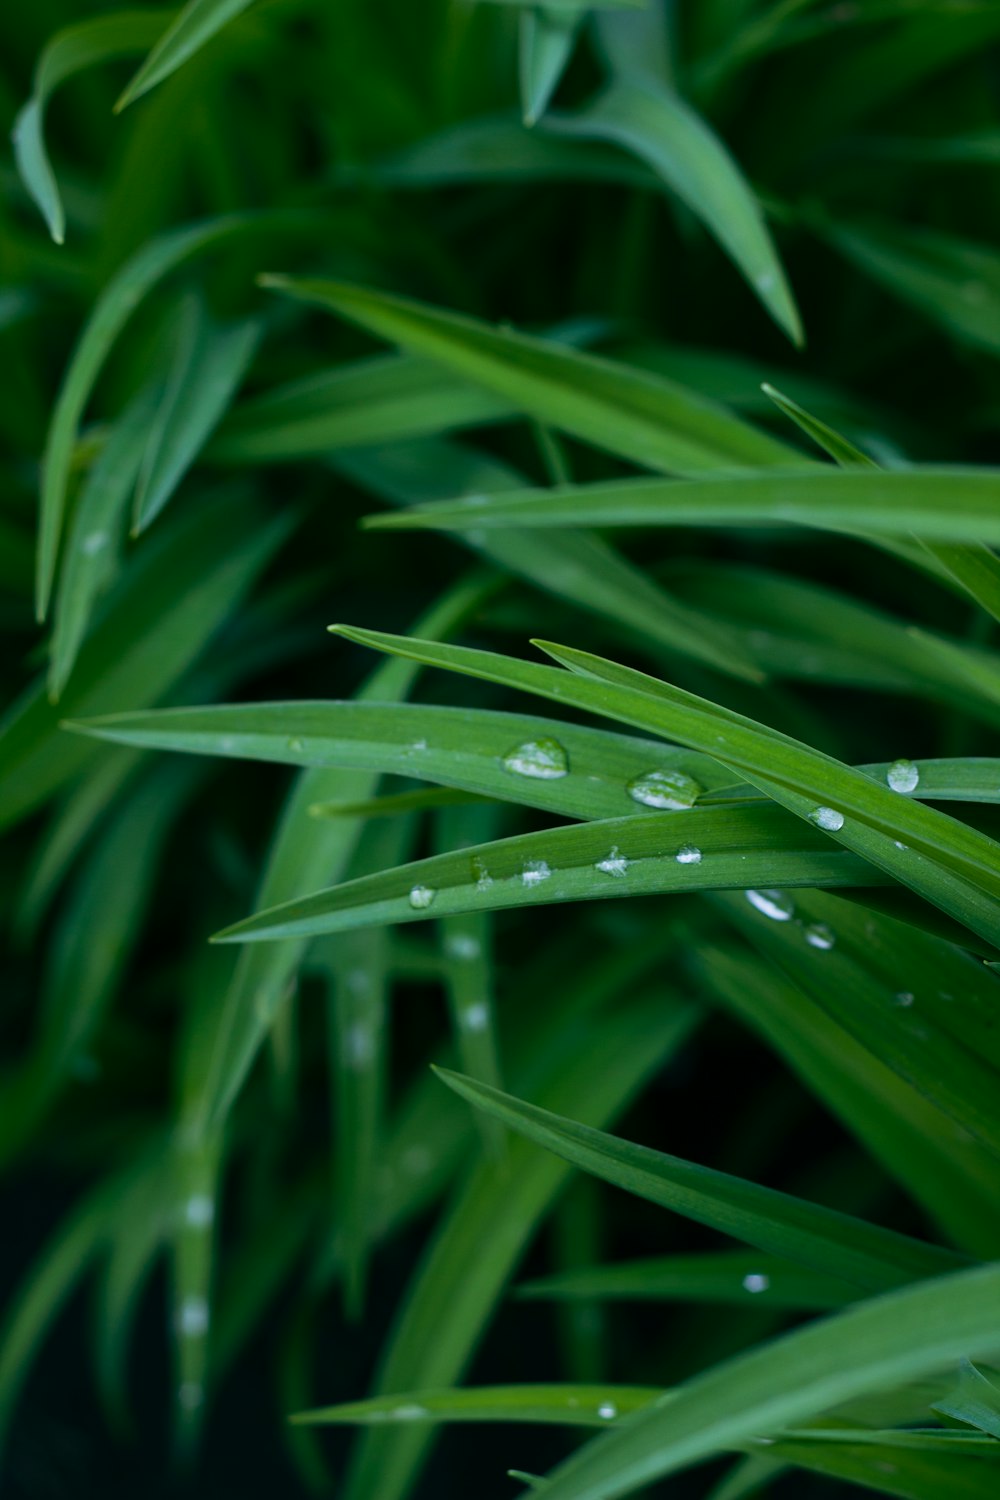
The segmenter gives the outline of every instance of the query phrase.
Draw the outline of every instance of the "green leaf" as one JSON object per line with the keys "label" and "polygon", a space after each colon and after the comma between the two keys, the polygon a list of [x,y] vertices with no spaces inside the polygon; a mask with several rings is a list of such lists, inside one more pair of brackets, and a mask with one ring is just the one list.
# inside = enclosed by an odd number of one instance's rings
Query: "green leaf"
{"label": "green leaf", "polygon": [[92,19],[58,32],[43,50],[35,71],[32,96],[19,113],[12,130],[15,161],[23,183],[45,219],[54,242],[62,244],[65,237],[65,215],[57,182],[49,160],[44,139],[44,113],[49,100],[59,85],[79,72],[104,62],[141,51],[150,46],[163,27],[165,12],[157,11],[124,11]]}
{"label": "green leaf", "polygon": [[[709,758],[658,742],[584,727],[559,720],[487,710],[373,701],[366,699],[344,702],[225,705],[112,715],[70,725],[76,731],[129,746],[323,768],[346,768],[419,778],[472,793],[580,819],[650,816],[655,810],[655,789],[648,802],[629,794],[629,785],[651,772],[676,775],[675,799],[681,807],[694,804],[702,794],[732,787],[732,774]],[[566,769],[558,761],[534,765],[530,747],[555,743],[565,752]],[[992,761],[973,773],[976,786],[990,782]],[[338,801],[346,792],[338,778]]]}
{"label": "green leaf", "polygon": [[[383,1352],[376,1387],[377,1393],[447,1387],[459,1379],[486,1326],[500,1294],[568,1173],[561,1163],[514,1142],[503,1164],[487,1160],[475,1164],[450,1209],[439,1223],[398,1314],[395,1330]],[[697,1018],[689,1007],[675,1003],[658,982],[654,1001],[633,991],[630,1000],[595,1015],[596,1006],[606,1007],[615,983],[631,972],[641,977],[644,969],[631,954],[602,973],[591,986],[575,986],[549,998],[543,1032],[536,1040],[531,1061],[532,1088],[556,1108],[571,1108],[598,1124],[612,1120],[641,1089],[645,1080],[685,1043]],[[345,1493],[353,1500],[400,1500],[427,1450],[430,1434],[423,1428],[405,1428],[366,1435],[349,1474]]]}
{"label": "green leaf", "polygon": [[138,305],[160,281],[189,259],[241,235],[259,232],[301,232],[306,216],[276,212],[272,214],[236,214],[179,228],[146,243],[121,267],[99,296],[67,367],[50,420],[42,469],[42,484],[36,583],[36,605],[39,618],[45,619],[55,573],[67,500],[67,492],[80,426],[96,382],[117,339]]}
{"label": "green leaf", "polygon": [[804,342],[801,322],[783,269],[766,226],[760,205],[732,156],[705,121],[675,94],[646,82],[614,83],[576,115],[546,121],[546,128],[588,139],[604,140],[620,146],[646,162],[681,200],[704,223],[738,267],[773,319],[796,346]]}
{"label": "green leaf", "polygon": [[315,302],[414,353],[431,357],[545,423],[640,464],[669,472],[691,473],[722,466],[787,463],[793,454],[788,448],[698,396],[656,376],[551,342],[487,325],[472,319],[350,284],[266,276],[261,284],[303,300]]}
{"label": "green leaf", "polygon": [[243,494],[229,493],[204,503],[165,526],[138,548],[84,644],[58,709],[47,698],[44,682],[36,681],[9,710],[0,728],[0,826],[24,817],[95,758],[83,738],[63,733],[59,726],[63,714],[98,712],[126,703],[155,702],[177,682],[240,601],[287,534],[290,522],[270,519]]}
{"label": "green leaf", "polygon": [[[808,1087],[962,1249],[984,1259],[994,1258],[1000,1241],[998,1172],[995,1160],[964,1131],[956,1131],[951,1120],[876,1057],[820,1004],[816,996],[771,966],[753,962],[749,954],[702,948],[697,957],[697,971],[715,994],[777,1052]],[[795,940],[821,963],[838,935],[826,924],[811,924],[794,917],[784,925],[793,928]]]}
{"label": "green leaf", "polygon": [[228,406],[254,358],[261,331],[259,322],[250,319],[226,329],[212,329],[198,301],[187,302],[177,324],[173,363],[157,413],[150,423],[136,485],[132,535],[140,534],[163,509]]}
{"label": "green leaf", "polygon": [[996,1438],[1000,1438],[1000,1389],[969,1361],[963,1361],[960,1377],[956,1390],[950,1395],[934,1404],[934,1410]]}
{"label": "green leaf", "polygon": [[[775,921],[745,900],[727,900],[726,908],[742,930],[842,1027],[885,1066],[902,1077],[965,1132],[971,1133],[997,1157],[1000,1151],[995,1105],[1000,1074],[1000,1046],[994,1028],[1000,981],[966,955],[853,905],[811,893],[798,898],[796,914],[804,926],[790,920]],[[811,933],[830,945],[818,947],[808,941]]]}
{"label": "green leaf", "polygon": [[928,466],[897,471],[840,470],[816,466],[688,480],[631,479],[557,489],[536,490],[429,505],[392,515],[374,517],[367,523],[376,528],[482,529],[491,527],[628,526],[706,526],[749,527],[794,525],[864,534],[903,536],[911,532],[925,538],[973,542],[1000,541],[997,507],[1000,474],[987,468],[939,468]]}
{"label": "green leaf", "polygon": [[215,942],[255,942],[347,931],[357,928],[440,918],[460,913],[529,908],[567,901],[632,898],[641,895],[778,886],[865,885],[879,883],[877,873],[849,855],[825,848],[823,836],[800,828],[779,809],[735,805],[687,812],[672,812],[552,828],[414,862],[261,911],[213,936]]}
{"label": "green leaf", "polygon": [[120,111],[147,92],[175,71],[231,21],[248,9],[253,0],[189,0],[183,8],[159,35],[155,45],[116,103],[115,110]]}
{"label": "green leaf", "polygon": [[543,4],[523,7],[520,17],[519,42],[519,67],[522,113],[525,125],[533,126],[545,111],[570,60],[584,13]]}
{"label": "green leaf", "polygon": [[835,1308],[857,1299],[857,1290],[838,1276],[822,1275],[782,1256],[736,1250],[695,1255],[658,1257],[568,1271],[520,1286],[517,1295],[531,1299],[611,1299],[615,1300],[701,1302],[746,1305],[749,1298],[760,1295],[767,1308],[808,1309]]}
{"label": "green leaf", "polygon": [[961,1358],[986,1354],[1000,1343],[1000,1317],[992,1311],[1000,1305],[1000,1270],[994,1265],[947,1275],[880,1297],[789,1334],[693,1379],[662,1406],[657,1404],[627,1421],[616,1431],[590,1443],[554,1472],[540,1492],[554,1500],[606,1500],[627,1494],[753,1436],[794,1425],[830,1407],[945,1368]]}
{"label": "green leaf", "polygon": [[[990,941],[998,935],[996,905],[998,864],[993,841],[937,811],[920,805],[784,735],[635,672],[567,648],[545,646],[550,655],[573,666],[572,677],[543,666],[463,648],[428,645],[378,633],[338,627],[338,632],[363,644],[531,692],[668,737],[719,760],[803,817],[812,819],[819,806],[844,816],[844,824],[826,831]],[[926,857],[917,861],[909,857],[915,851]]]}
{"label": "green leaf", "polygon": [[466,1389],[432,1390],[385,1396],[298,1413],[289,1419],[299,1425],[351,1424],[371,1426],[389,1423],[498,1422],[554,1423],[562,1425],[599,1427],[619,1417],[641,1409],[664,1392],[655,1387],[556,1384],[474,1387]]}
{"label": "green leaf", "polygon": [[[638,634],[656,646],[707,664],[728,674],[759,681],[761,675],[738,632],[726,629],[705,612],[685,606],[596,535],[570,529],[551,536],[512,530],[467,533],[461,538],[488,561],[550,593],[611,621],[621,633]],[[491,493],[524,487],[520,474],[476,451],[441,441],[429,441],[377,451],[357,451],[335,460],[336,469],[395,505],[426,499],[428,494]]]}
{"label": "green leaf", "polygon": [[446,1070],[437,1069],[444,1082],[469,1101],[546,1150],[616,1186],[753,1245],[768,1254],[779,1255],[868,1291],[883,1291],[960,1265],[960,1258],[947,1251],[792,1196],[616,1138]]}

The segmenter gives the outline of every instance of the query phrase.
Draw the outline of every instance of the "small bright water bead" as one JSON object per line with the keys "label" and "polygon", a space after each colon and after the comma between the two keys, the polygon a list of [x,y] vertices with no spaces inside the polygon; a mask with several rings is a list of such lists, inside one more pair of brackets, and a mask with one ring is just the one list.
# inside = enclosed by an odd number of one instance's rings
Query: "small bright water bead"
{"label": "small bright water bead", "polygon": [[629,865],[629,861],[621,855],[617,847],[613,847],[608,856],[596,863],[595,867],[598,871],[613,877],[621,877],[626,875]]}
{"label": "small bright water bead", "polygon": [[743,1278],[742,1285],[747,1292],[753,1294],[759,1294],[768,1290],[770,1285],[770,1277],[763,1273],[749,1273]]}
{"label": "small bright water bead", "polygon": [[481,944],[479,939],[469,934],[461,933],[452,933],[445,939],[445,949],[448,956],[461,961],[471,962],[479,958],[481,954]]}
{"label": "small bright water bead", "polygon": [[534,887],[550,877],[552,872],[545,860],[525,861],[522,872],[522,884],[526,887]]}
{"label": "small bright water bead", "polygon": [[502,766],[509,772],[533,779],[560,779],[568,774],[569,764],[566,752],[562,745],[554,739],[544,737],[537,740],[525,742],[509,750],[502,758]]}
{"label": "small bright water bead", "polygon": [[786,893],[775,889],[757,890],[750,889],[744,892],[747,901],[763,916],[776,921],[789,921],[795,916],[795,904]]}
{"label": "small bright water bead", "polygon": [[416,885],[410,890],[408,899],[411,907],[418,910],[426,909],[432,905],[436,895],[436,891],[426,885]]}
{"label": "small bright water bead", "polygon": [[703,860],[702,851],[697,847],[693,845],[685,845],[680,848],[675,857],[676,862],[681,865],[697,865]]}
{"label": "small bright water bead", "polygon": [[907,759],[899,759],[891,764],[886,773],[886,780],[889,787],[899,793],[911,793],[916,789],[919,783],[920,775],[918,767],[911,761]]}
{"label": "small bright water bead", "polygon": [[804,930],[805,941],[810,947],[822,951],[828,951],[834,947],[836,939],[832,930],[824,924],[818,923],[807,926]]}
{"label": "small bright water bead", "polygon": [[465,1030],[473,1032],[485,1031],[488,1027],[489,1021],[489,1010],[485,1003],[478,1002],[468,1006],[460,1012],[460,1023]]}
{"label": "small bright water bead", "polygon": [[844,825],[844,815],[838,811],[829,807],[819,806],[809,813],[809,820],[822,829],[828,831],[839,831]]}
{"label": "small bright water bead", "polygon": [[604,1420],[612,1420],[619,1414],[616,1405],[610,1401],[606,1401],[601,1403],[598,1408],[597,1415]]}
{"label": "small bright water bead", "polygon": [[914,1004],[915,996],[912,992],[899,992],[894,997],[894,1004],[904,1008],[909,1008]]}
{"label": "small bright water bead", "polygon": [[659,810],[687,810],[693,807],[704,788],[696,781],[682,772],[665,770],[652,770],[630,781],[625,788],[628,794],[635,802]]}
{"label": "small bright water bead", "polygon": [[184,1208],[184,1216],[186,1224],[192,1228],[199,1229],[207,1228],[212,1222],[214,1217],[214,1204],[212,1198],[205,1194],[196,1194],[187,1199]]}
{"label": "small bright water bead", "polygon": [[207,1332],[209,1324],[209,1307],[207,1301],[199,1296],[192,1296],[184,1299],[179,1310],[178,1319],[179,1333],[186,1338],[194,1338],[203,1337]]}

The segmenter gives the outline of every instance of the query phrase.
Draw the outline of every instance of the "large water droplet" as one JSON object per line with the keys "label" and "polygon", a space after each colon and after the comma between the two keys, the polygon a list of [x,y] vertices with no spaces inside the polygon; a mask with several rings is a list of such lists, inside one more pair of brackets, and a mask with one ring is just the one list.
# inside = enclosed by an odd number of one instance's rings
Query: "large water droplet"
{"label": "large water droplet", "polygon": [[705,789],[696,781],[680,771],[662,770],[652,770],[630,781],[626,788],[628,795],[635,801],[643,805],[660,810],[687,810],[693,806]]}
{"label": "large water droplet", "polygon": [[918,767],[911,761],[907,759],[899,759],[890,765],[886,774],[886,781],[891,789],[900,793],[909,793],[914,791],[919,783],[920,775]]}
{"label": "large water droplet", "polygon": [[844,825],[845,820],[843,814],[836,810],[825,806],[819,806],[809,813],[809,819],[820,828],[829,831],[839,831]]}
{"label": "large water droplet", "polygon": [[617,847],[613,847],[608,856],[596,863],[595,867],[598,871],[614,877],[621,877],[626,875],[629,865],[629,861],[621,855]]}
{"label": "large water droplet", "polygon": [[685,845],[680,848],[675,857],[677,863],[683,865],[695,865],[700,863],[702,859],[702,852],[697,846],[691,845]]}
{"label": "large water droplet", "polygon": [[548,864],[544,860],[526,861],[522,871],[522,882],[524,886],[529,887],[536,886],[551,876],[552,872]]}
{"label": "large water droplet", "polygon": [[770,1277],[763,1273],[748,1273],[743,1279],[742,1284],[744,1289],[751,1294],[759,1294],[768,1290],[770,1285]]}
{"label": "large water droplet", "polygon": [[424,885],[415,885],[409,892],[409,904],[415,909],[421,910],[430,907],[436,897],[436,890]]}
{"label": "large water droplet", "polygon": [[828,951],[835,946],[835,936],[832,930],[824,924],[818,923],[807,926],[804,931],[806,943],[817,950]]}
{"label": "large water droplet", "polygon": [[567,754],[562,745],[554,739],[544,737],[537,740],[525,742],[508,751],[502,758],[503,768],[510,772],[530,778],[550,780],[562,778],[568,774],[569,766]]}
{"label": "large water droplet", "polygon": [[762,915],[776,921],[787,921],[793,919],[795,912],[794,903],[786,893],[772,889],[764,890],[748,890],[744,893],[747,900]]}

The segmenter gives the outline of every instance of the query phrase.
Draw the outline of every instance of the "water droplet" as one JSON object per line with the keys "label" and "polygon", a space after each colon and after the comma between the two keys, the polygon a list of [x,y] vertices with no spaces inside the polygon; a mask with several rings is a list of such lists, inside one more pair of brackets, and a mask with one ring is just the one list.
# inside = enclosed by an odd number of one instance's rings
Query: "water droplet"
{"label": "water droplet", "polygon": [[804,932],[806,943],[813,948],[824,951],[832,949],[835,945],[835,936],[832,930],[824,924],[818,923],[807,926]]}
{"label": "water droplet", "polygon": [[509,750],[502,758],[504,770],[530,778],[550,780],[562,778],[568,774],[569,764],[565,749],[555,739],[543,737],[537,740],[525,742]]}
{"label": "water droplet", "polygon": [[413,742],[410,748],[415,752],[422,752],[428,750],[428,742],[424,737]]}
{"label": "water droplet", "polygon": [[633,800],[643,805],[660,810],[686,810],[692,808],[704,789],[698,782],[679,771],[653,770],[631,780],[625,790]]}
{"label": "water droplet", "polygon": [[629,861],[621,855],[617,847],[613,847],[608,856],[596,863],[595,867],[598,871],[614,877],[621,877],[626,875],[629,865]]}
{"label": "water droplet", "polygon": [[909,1008],[914,1004],[915,996],[913,992],[898,992],[894,997],[894,1004],[904,1008]]}
{"label": "water droplet", "polygon": [[493,881],[484,862],[480,857],[476,856],[471,861],[472,874],[476,877],[476,890],[483,893],[492,886]]}
{"label": "water droplet", "polygon": [[87,534],[82,540],[81,549],[85,556],[94,556],[103,550],[107,544],[108,538],[106,531],[94,531]]}
{"label": "water droplet", "polygon": [[482,1003],[475,1003],[465,1008],[460,1015],[461,1024],[467,1031],[483,1031],[487,1029],[489,1018],[488,1007]]}
{"label": "water droplet", "polygon": [[908,848],[906,844],[900,841],[894,841],[894,845],[898,850],[906,852]]}
{"label": "water droplet", "polygon": [[702,858],[702,851],[697,847],[693,845],[685,845],[680,848],[675,857],[677,863],[683,865],[695,865],[701,862]]}
{"label": "water droplet", "polygon": [[820,828],[829,831],[839,831],[844,825],[844,815],[838,811],[829,807],[819,806],[809,813],[809,819]]}
{"label": "water droplet", "polygon": [[355,1070],[361,1070],[367,1067],[374,1058],[375,1048],[374,1037],[369,1027],[361,1023],[355,1023],[346,1032],[346,1059],[349,1067]]}
{"label": "water droplet", "polygon": [[415,1404],[408,1404],[396,1407],[392,1411],[393,1418],[402,1421],[418,1421],[428,1417],[429,1413],[426,1408]]}
{"label": "water droplet", "polygon": [[449,956],[462,961],[473,961],[481,955],[481,943],[476,937],[462,933],[455,933],[448,936],[445,943],[445,949]]}
{"label": "water droplet", "polygon": [[287,746],[290,751],[297,754],[303,752],[305,748],[304,743],[300,738],[290,738],[287,743]]}
{"label": "water droplet", "polygon": [[742,1286],[748,1293],[757,1294],[767,1291],[770,1285],[770,1277],[763,1273],[749,1273],[743,1278]]}
{"label": "water droplet", "polygon": [[185,1382],[178,1388],[177,1397],[179,1405],[186,1411],[195,1411],[202,1405],[204,1398],[204,1391],[202,1386],[195,1382]]}
{"label": "water droplet", "polygon": [[524,886],[529,887],[536,886],[551,876],[552,872],[548,864],[544,860],[526,861],[522,871],[522,882]]}
{"label": "water droplet", "polygon": [[206,1300],[198,1296],[192,1296],[184,1299],[179,1310],[178,1319],[179,1331],[184,1338],[203,1337],[207,1332],[209,1324],[209,1308]]}
{"label": "water droplet", "polygon": [[613,1402],[605,1401],[598,1408],[597,1415],[604,1420],[613,1420],[618,1414],[616,1405]]}
{"label": "water droplet", "polygon": [[920,775],[918,767],[911,761],[907,759],[899,759],[891,764],[886,773],[886,780],[890,788],[899,793],[909,793],[914,791],[919,783]]}
{"label": "water droplet", "polygon": [[744,893],[747,900],[762,915],[776,921],[787,921],[793,918],[795,911],[794,903],[783,891],[768,889],[766,890],[748,890]]}
{"label": "water droplet", "polygon": [[214,1204],[212,1198],[204,1194],[196,1194],[188,1198],[184,1206],[184,1218],[187,1225],[193,1228],[206,1228],[212,1223],[214,1216]]}
{"label": "water droplet", "polygon": [[408,899],[411,907],[420,910],[430,907],[436,897],[436,890],[424,885],[416,885],[410,890]]}

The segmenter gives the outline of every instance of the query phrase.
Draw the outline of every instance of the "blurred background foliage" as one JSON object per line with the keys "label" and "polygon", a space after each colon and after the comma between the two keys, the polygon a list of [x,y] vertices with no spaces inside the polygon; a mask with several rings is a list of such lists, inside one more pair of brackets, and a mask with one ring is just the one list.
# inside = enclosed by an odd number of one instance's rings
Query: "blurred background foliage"
{"label": "blurred background foliage", "polygon": [[[617,533],[609,550],[569,558],[545,532],[400,536],[358,528],[373,509],[484,491],[614,479],[642,460],[586,416],[564,423],[430,355],[430,335],[387,353],[376,311],[341,318],[257,283],[269,271],[359,283],[610,358],[726,407],[790,462],[819,453],[760,386],[768,381],[882,465],[995,463],[1000,382],[1000,127],[997,105],[1000,6],[975,0],[651,0],[646,9],[432,0],[279,0],[186,7],[191,36],[112,107],[175,13],[35,0],[0,17],[0,110],[18,146],[0,162],[0,608],[5,637],[0,774],[4,961],[0,1113],[5,1311],[0,1363],[5,1492],[18,1496],[323,1492],[348,1461],[347,1432],[286,1425],[286,1413],[363,1396],[381,1365],[384,1389],[568,1380],[663,1387],[685,1379],[838,1298],[813,1286],[784,1308],[746,1303],[743,1257],[700,1293],[681,1278],[660,1301],[542,1301],[509,1295],[512,1283],[629,1259],[733,1249],[718,1233],[625,1196],[476,1120],[427,1070],[438,1061],[658,1149],[987,1257],[1000,1245],[990,1214],[933,1212],[918,1190],[920,1149],[879,1150],[856,1110],[744,997],[768,959],[750,958],[725,903],[697,895],[504,912],[238,948],[207,946],[210,934],[263,906],[415,858],[545,826],[535,803],[422,801],[374,816],[383,763],[297,772],[241,759],[176,758],[66,732],[62,721],[175,704],[352,698],[536,711],[484,684],[379,663],[324,628],[334,620],[523,653],[530,634],[623,658],[852,764],[991,754],[998,694],[969,675],[990,657],[996,619],[908,554],[829,531],[692,527]],[[424,1429],[353,1452],[353,1499],[513,1493],[508,1467],[541,1473],[571,1449],[560,1428],[456,1428],[433,1446]],[[670,1495],[708,1495],[724,1471],[720,1465],[669,1481]],[[844,1485],[794,1470],[775,1494],[842,1493]],[[383,795],[417,787],[397,760]],[[847,904],[817,896],[820,927]],[[309,764],[293,734],[279,760]],[[934,657],[931,638],[972,655]],[[997,828],[985,794],[975,826]],[[361,811],[309,817],[330,801]]]}

